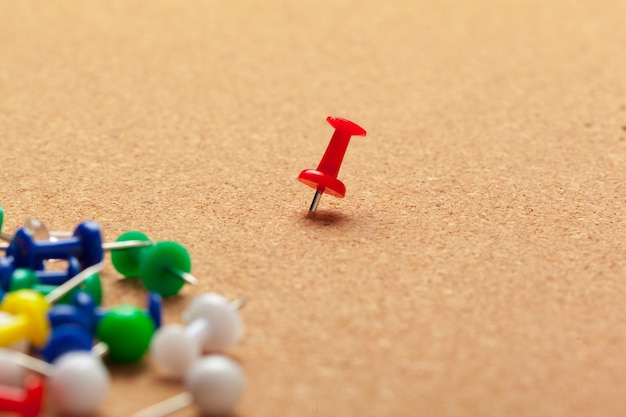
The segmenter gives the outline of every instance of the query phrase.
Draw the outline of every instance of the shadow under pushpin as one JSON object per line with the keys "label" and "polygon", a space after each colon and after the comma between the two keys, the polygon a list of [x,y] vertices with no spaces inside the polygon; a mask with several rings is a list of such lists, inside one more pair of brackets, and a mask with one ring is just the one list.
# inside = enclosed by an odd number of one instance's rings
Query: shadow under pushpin
{"label": "shadow under pushpin", "polygon": [[351,217],[343,213],[329,210],[320,210],[314,212],[308,211],[304,219],[305,221],[317,224],[323,226],[336,225],[340,225],[348,223],[351,221]]}

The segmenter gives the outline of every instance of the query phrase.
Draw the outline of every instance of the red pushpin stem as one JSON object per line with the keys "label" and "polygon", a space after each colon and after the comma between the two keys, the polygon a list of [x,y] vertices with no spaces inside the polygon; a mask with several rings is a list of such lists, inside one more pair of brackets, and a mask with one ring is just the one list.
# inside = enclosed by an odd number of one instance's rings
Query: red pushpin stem
{"label": "red pushpin stem", "polygon": [[5,386],[0,386],[0,411],[7,411],[15,413],[24,417],[37,417],[41,411],[43,395],[43,386],[42,377],[35,375],[29,375],[25,382],[25,385],[23,389]]}
{"label": "red pushpin stem", "polygon": [[329,116],[326,120],[336,129],[323,156],[316,170],[308,169],[302,171],[298,177],[299,181],[317,190],[309,209],[311,213],[315,212],[321,195],[325,193],[341,198],[345,196],[346,189],[344,184],[336,178],[338,173],[350,140],[351,136],[365,136],[366,132],[363,128],[352,122],[341,118]]}

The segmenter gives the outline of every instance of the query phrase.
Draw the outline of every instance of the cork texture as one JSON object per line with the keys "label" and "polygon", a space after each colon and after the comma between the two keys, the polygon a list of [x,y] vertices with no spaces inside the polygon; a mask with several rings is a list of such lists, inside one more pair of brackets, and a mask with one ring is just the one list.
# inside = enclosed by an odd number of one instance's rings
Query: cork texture
{"label": "cork texture", "polygon": [[[266,1],[0,1],[0,205],[5,209],[5,231],[11,232],[33,215],[55,230],[71,230],[85,218],[100,221],[108,242],[130,228],[141,230],[156,240],[177,240],[189,249],[199,284],[166,301],[165,323],[181,322],[180,313],[195,294],[213,290],[231,298],[250,297],[242,313],[247,330],[242,344],[228,353],[243,365],[248,379],[246,394],[235,413],[236,417],[554,416],[625,416],[626,364],[626,186],[626,3],[620,0],[589,2],[523,0],[361,1],[337,0]],[[363,126],[369,134],[352,140],[339,175],[348,190],[344,200],[323,195],[315,220],[305,216],[314,192],[295,180],[301,169],[316,167],[332,134],[327,115],[345,117]],[[111,365],[112,386],[99,417],[124,417],[185,389],[180,383],[163,380],[149,360],[133,366]],[[109,262],[101,277],[106,281],[105,305],[144,304],[145,291],[139,282],[122,281]],[[191,408],[175,413],[179,417],[199,415]]]}

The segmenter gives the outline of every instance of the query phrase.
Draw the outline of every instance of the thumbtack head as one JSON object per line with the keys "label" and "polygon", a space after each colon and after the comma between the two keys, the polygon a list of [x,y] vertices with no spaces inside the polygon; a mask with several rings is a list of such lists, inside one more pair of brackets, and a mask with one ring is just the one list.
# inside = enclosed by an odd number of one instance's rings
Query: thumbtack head
{"label": "thumbtack head", "polygon": [[181,245],[175,242],[169,241],[162,241],[145,250],[140,267],[140,277],[146,288],[151,291],[156,292],[165,297],[176,295],[181,289],[186,282],[185,277],[195,283],[195,279],[187,277],[191,269],[191,259],[187,250]]}
{"label": "thumbtack head", "polygon": [[195,402],[205,415],[223,415],[231,412],[242,396],[245,385],[245,376],[242,367],[229,357],[221,355],[208,355],[196,361],[187,372],[185,379],[185,383]]}
{"label": "thumbtack head", "polygon": [[303,170],[300,174],[298,178],[300,182],[314,189],[320,194],[328,194],[338,198],[341,198],[345,197],[346,191],[345,185],[339,180],[320,171],[310,169],[308,170]]}
{"label": "thumbtack head", "polygon": [[224,296],[214,293],[205,293],[194,298],[189,305],[183,312],[183,320],[188,325],[198,319],[211,323],[211,336],[202,342],[204,350],[217,351],[224,350],[232,347],[238,343],[243,337],[243,323],[239,313]]}
{"label": "thumbtack head", "polygon": [[244,372],[240,365],[232,359],[226,356],[213,354],[197,359],[189,368],[185,376],[185,383],[187,391],[132,415],[131,417],[161,417],[179,410],[194,403],[200,410],[202,415],[230,415],[235,406],[242,396],[246,384]]}
{"label": "thumbtack head", "polygon": [[43,404],[43,398],[44,392],[43,381],[41,377],[37,375],[29,375],[24,386],[26,392],[25,405],[23,412],[23,417],[34,417],[38,416]]}
{"label": "thumbtack head", "polygon": [[326,120],[332,126],[336,129],[344,132],[349,135],[354,136],[365,136],[367,131],[355,123],[343,118],[331,116],[328,116]]}
{"label": "thumbtack head", "polygon": [[232,347],[241,340],[243,333],[243,325],[238,311],[247,300],[243,298],[230,302],[221,295],[214,293],[205,293],[195,298],[183,313],[185,327],[174,324],[164,326],[156,332],[151,343],[151,358],[164,374],[174,378],[182,377],[194,361],[198,359],[203,351],[219,351]]}
{"label": "thumbtack head", "polygon": [[26,320],[24,337],[30,340],[35,346],[42,347],[47,342],[50,332],[50,328],[47,317],[47,312],[50,308],[50,304],[43,295],[33,290],[27,289],[23,289],[14,292],[8,293],[3,300],[1,305],[1,309],[6,312],[15,316],[22,316],[23,320]]}
{"label": "thumbtack head", "polygon": [[56,405],[63,414],[80,415],[92,414],[103,401],[107,393],[110,383],[110,378],[107,370],[100,359],[90,352],[74,351],[62,356],[54,362],[49,381],[50,390],[56,401]]}
{"label": "thumbtack head", "polygon": [[148,312],[132,306],[118,306],[108,311],[99,323],[97,331],[97,338],[108,345],[109,349],[108,356],[113,360],[120,362],[135,362],[141,359],[148,350],[152,338],[155,331],[155,324]]}
{"label": "thumbtack head", "polygon": [[90,351],[93,343],[93,336],[83,328],[76,325],[68,324],[64,324],[55,327],[51,333],[51,336],[46,346],[39,352],[44,359],[48,362],[52,362],[66,353],[76,351]]}
{"label": "thumbtack head", "polygon": [[23,388],[11,387],[6,387],[0,386],[0,410],[3,411],[13,412],[22,417],[37,417],[40,413],[42,407],[43,395],[44,391],[42,377],[35,375],[29,375],[26,379]]}
{"label": "thumbtack head", "polygon": [[[111,255],[111,260],[114,267],[118,272],[126,277],[137,277],[140,273],[140,267],[141,255],[145,249],[137,247],[135,248],[128,248],[124,250],[113,251]],[[128,231],[118,237],[115,243],[122,243],[128,241],[140,241],[151,242],[147,235],[139,231]]]}
{"label": "thumbtack head", "polygon": [[[120,236],[115,243],[115,249],[111,256],[113,265],[118,272],[128,278],[139,276],[147,289],[164,297],[176,295],[185,283],[196,285],[198,280],[190,274],[191,266],[191,259],[186,249],[178,243],[170,241],[164,241],[152,243],[146,235],[137,231],[129,231]],[[124,247],[125,243],[132,243],[129,247]]]}

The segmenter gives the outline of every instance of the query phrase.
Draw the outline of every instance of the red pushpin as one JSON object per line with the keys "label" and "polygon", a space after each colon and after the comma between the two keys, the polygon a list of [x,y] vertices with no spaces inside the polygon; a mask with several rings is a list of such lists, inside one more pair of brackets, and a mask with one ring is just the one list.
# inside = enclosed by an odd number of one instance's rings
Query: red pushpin
{"label": "red pushpin", "polygon": [[23,417],[37,417],[41,411],[43,395],[43,386],[42,377],[35,375],[29,375],[26,381],[23,389],[5,386],[0,386],[0,411],[6,411],[15,413]]}
{"label": "red pushpin", "polygon": [[366,132],[363,128],[352,122],[338,117],[328,116],[327,121],[336,129],[323,156],[316,170],[309,169],[301,171],[297,180],[317,190],[309,209],[309,213],[314,213],[316,209],[322,194],[326,193],[336,197],[342,198],[345,196],[346,188],[344,184],[336,178],[350,140],[351,136],[365,136]]}

